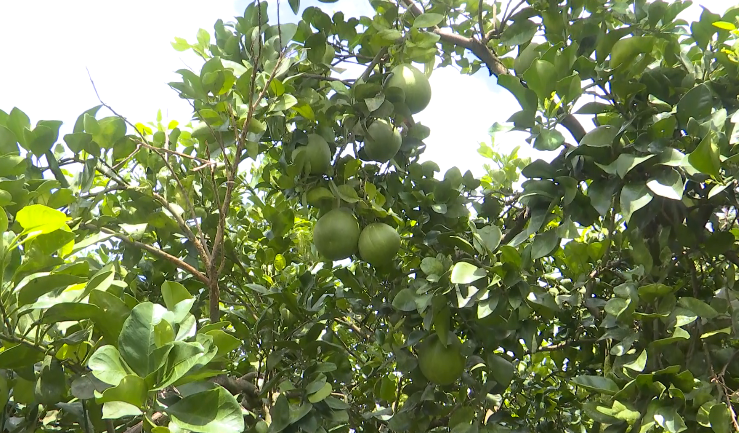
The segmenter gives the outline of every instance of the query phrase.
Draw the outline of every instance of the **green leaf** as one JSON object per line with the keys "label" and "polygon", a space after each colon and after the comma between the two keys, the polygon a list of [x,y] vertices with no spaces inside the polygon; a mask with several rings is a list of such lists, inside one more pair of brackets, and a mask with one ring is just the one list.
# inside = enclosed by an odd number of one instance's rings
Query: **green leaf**
{"label": "green leaf", "polygon": [[497,77],[497,83],[511,92],[517,100],[521,107],[526,112],[530,112],[532,113],[536,111],[538,106],[538,101],[537,94],[532,89],[524,87],[521,82],[520,79],[511,75],[502,75]]}
{"label": "green leaf", "polygon": [[184,430],[189,430],[193,432],[208,433],[239,432],[244,431],[244,421],[240,405],[232,395],[221,386],[214,389],[189,395],[166,409],[166,413],[172,418],[171,423]]}
{"label": "green leaf", "polygon": [[677,115],[678,119],[683,126],[687,124],[688,120],[692,117],[699,121],[705,119],[711,114],[713,103],[713,95],[709,86],[705,83],[701,83],[688,91],[681,99],[677,105]]}
{"label": "green leaf", "polygon": [[124,323],[118,342],[118,346],[122,357],[135,373],[144,378],[157,369],[156,360],[152,353],[157,349],[154,328],[162,320],[162,316],[167,312],[162,306],[148,302],[144,302],[133,308],[130,315]]}
{"label": "green leaf", "polygon": [[540,133],[536,138],[534,142],[533,147],[538,150],[545,151],[550,151],[555,150],[561,146],[565,141],[563,134],[556,130],[552,129],[543,129]]}
{"label": "green leaf", "polygon": [[417,309],[415,301],[416,297],[413,291],[406,288],[399,291],[394,298],[392,302],[392,306],[397,310],[402,311],[413,311]]}
{"label": "green leaf", "polygon": [[646,185],[653,193],[659,196],[674,200],[682,200],[683,194],[685,187],[682,177],[675,169],[670,168],[661,172],[660,174],[647,181]]}
{"label": "green leaf", "polygon": [[276,400],[274,405],[270,411],[272,422],[269,429],[270,433],[278,433],[282,431],[290,425],[290,405],[284,393],[281,393]]}
{"label": "green leaf", "polygon": [[213,337],[213,343],[217,348],[217,353],[219,356],[223,356],[236,349],[240,347],[242,343],[239,339],[219,329],[207,331],[206,335]]}
{"label": "green leaf", "polygon": [[618,135],[618,129],[610,125],[604,125],[595,128],[589,132],[581,139],[580,144],[581,146],[604,147],[611,146],[614,140]]}
{"label": "green leaf", "polygon": [[624,186],[620,195],[620,209],[626,223],[628,223],[633,213],[647,205],[653,198],[653,197],[646,185],[642,183],[631,183]]}
{"label": "green leaf", "polygon": [[536,235],[532,244],[531,257],[533,261],[550,255],[559,245],[560,239],[557,235],[557,230],[549,230],[547,231]]}
{"label": "green leaf", "polygon": [[112,116],[101,119],[97,122],[97,132],[93,133],[93,141],[97,143],[101,148],[106,149],[112,148],[116,142],[125,136],[126,132],[126,125],[124,120],[116,116]]}
{"label": "green leaf", "polygon": [[64,135],[64,140],[67,145],[72,152],[76,154],[84,150],[88,150],[89,152],[90,147],[89,146],[92,141],[93,136],[91,134],[83,132],[77,133]]}
{"label": "green leaf", "polygon": [[630,64],[639,53],[650,53],[654,45],[653,37],[645,36],[633,36],[627,38],[621,39],[613,45],[611,53],[610,67],[614,69],[624,64]]}
{"label": "green leaf", "polygon": [[314,404],[324,400],[324,399],[330,395],[332,391],[332,387],[330,383],[325,383],[323,387],[314,393],[308,396],[308,401]]}
{"label": "green leaf", "polygon": [[49,233],[67,226],[67,216],[62,212],[40,204],[34,204],[25,207],[19,211],[16,216],[16,220],[24,230],[23,234],[30,234],[33,236]]}
{"label": "green leaf", "polygon": [[616,383],[612,380],[604,377],[598,376],[582,375],[574,378],[572,380],[575,384],[588,390],[598,392],[603,394],[612,395],[619,391],[620,389]]}
{"label": "green leaf", "polygon": [[175,36],[175,41],[170,43],[175,50],[180,52],[185,51],[191,48],[191,45],[184,38],[176,37]]}
{"label": "green leaf", "polygon": [[192,296],[188,290],[180,283],[172,281],[165,281],[162,285],[161,289],[162,295],[165,305],[170,311],[174,310],[175,306],[184,300],[192,299]]}
{"label": "green leaf", "polygon": [[294,14],[298,14],[300,6],[300,0],[288,0],[289,5]]}
{"label": "green leaf", "polygon": [[25,136],[25,142],[24,147],[32,152],[35,156],[40,157],[50,150],[55,143],[58,137],[60,127],[62,123],[61,121],[42,121],[30,132],[27,128],[24,132]]}
{"label": "green leaf", "polygon": [[555,88],[557,80],[557,71],[555,65],[547,61],[539,59],[534,61],[532,64],[523,75],[529,88],[533,90],[541,101],[545,100],[551,97],[551,95]]}
{"label": "green leaf", "polygon": [[413,28],[424,28],[433,27],[441,23],[444,17],[440,14],[434,13],[424,13],[415,18],[413,24]]}
{"label": "green leaf", "polygon": [[67,274],[56,273],[56,274],[41,275],[26,279],[18,285],[18,301],[19,305],[26,305],[35,302],[39,297],[56,289],[85,282],[87,279],[79,276]]}
{"label": "green leaf", "polygon": [[0,155],[7,155],[5,154],[18,155],[19,157],[19,149],[17,144],[17,140],[15,136],[12,131],[5,127],[0,125]]}
{"label": "green leaf", "polygon": [[476,234],[479,239],[478,239],[488,252],[493,252],[497,249],[500,244],[502,238],[502,234],[501,229],[494,225],[488,225],[478,230]]}
{"label": "green leaf", "polygon": [[125,377],[132,373],[120,356],[118,349],[111,345],[107,345],[99,348],[92,354],[88,362],[88,366],[92,371],[93,375],[102,382],[115,386]]}
{"label": "green leaf", "polygon": [[716,404],[710,407],[709,418],[712,430],[716,433],[729,433],[731,430],[731,412],[724,402]]}
{"label": "green leaf", "polygon": [[509,360],[498,354],[493,353],[487,356],[486,360],[490,373],[495,381],[505,389],[510,385],[515,375],[515,366]]}
{"label": "green leaf", "polygon": [[653,301],[654,299],[661,298],[666,295],[674,292],[678,289],[664,284],[658,283],[654,283],[648,285],[642,286],[638,288],[638,292],[640,297],[646,301],[649,302]]}
{"label": "green leaf", "polygon": [[678,433],[687,430],[687,428],[681,416],[679,415],[675,406],[665,404],[661,406],[654,411],[654,419],[657,424],[669,433]]}
{"label": "green leaf", "polygon": [[444,267],[441,261],[434,257],[427,257],[422,260],[421,265],[421,270],[427,275],[441,275],[444,271]]}
{"label": "green leaf", "polygon": [[212,360],[219,349],[213,343],[212,337],[200,335],[197,342],[187,342],[177,341],[171,344],[172,347],[168,354],[162,378],[157,385],[157,389],[163,389],[181,379],[189,372],[198,366],[203,366]]}
{"label": "green leaf", "polygon": [[140,409],[135,406],[128,403],[123,402],[119,401],[114,401],[112,402],[108,402],[103,404],[102,419],[117,419],[125,417],[138,416],[143,413]]}
{"label": "green leaf", "polygon": [[642,372],[646,366],[647,358],[647,351],[643,349],[640,354],[634,361],[624,364],[623,367],[638,372]]}
{"label": "green leaf", "polygon": [[30,119],[25,113],[17,108],[13,108],[10,113],[7,119],[7,123],[4,126],[10,130],[23,147],[27,149],[25,139],[25,130],[30,129]]}
{"label": "green leaf", "polygon": [[99,403],[103,403],[117,401],[128,403],[140,409],[143,409],[147,398],[148,389],[144,379],[135,375],[127,375],[122,378],[117,385],[104,391],[101,396],[95,400]]}
{"label": "green leaf", "polygon": [[682,297],[678,300],[678,304],[690,310],[699,316],[710,320],[718,317],[719,313],[712,307],[708,304],[698,299],[691,297]]}
{"label": "green leaf", "polygon": [[487,276],[487,272],[483,269],[477,267],[467,262],[459,262],[454,265],[451,274],[451,282],[454,284],[469,284]]}
{"label": "green leaf", "polygon": [[4,208],[0,206],[0,251],[2,251],[2,234],[7,231],[8,227],[8,219],[7,214]]}
{"label": "green leaf", "polygon": [[68,302],[64,303],[60,303],[53,306],[44,312],[42,320],[42,323],[51,324],[59,322],[72,321],[78,321],[88,319],[96,319],[101,317],[102,312],[96,305],[81,303]]}
{"label": "green leaf", "polygon": [[35,348],[24,344],[17,344],[17,345],[9,347],[0,352],[0,369],[16,369],[32,365],[44,358],[44,352]]}
{"label": "green leaf", "polygon": [[538,28],[537,24],[530,20],[526,19],[527,20],[518,20],[511,25],[505,28],[500,39],[501,43],[510,46],[521,45],[530,41],[535,35]]}
{"label": "green leaf", "polygon": [[716,178],[720,178],[720,171],[721,165],[719,149],[717,145],[715,135],[712,133],[708,133],[695,150],[688,155],[688,162],[698,171],[712,176]]}

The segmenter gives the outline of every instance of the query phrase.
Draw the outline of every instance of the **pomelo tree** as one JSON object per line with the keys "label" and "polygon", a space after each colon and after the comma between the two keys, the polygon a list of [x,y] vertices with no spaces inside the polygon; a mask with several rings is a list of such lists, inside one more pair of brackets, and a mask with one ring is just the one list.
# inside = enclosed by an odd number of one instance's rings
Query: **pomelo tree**
{"label": "pomelo tree", "polygon": [[[705,10],[696,23],[676,19],[688,2],[574,0],[521,2],[372,0],[373,17],[347,17],[289,0],[298,24],[269,22],[265,1],[250,3],[242,16],[198,33],[195,41],[175,39],[174,49],[195,51],[204,59],[200,71],[180,70],[181,80],[169,85],[193,105],[192,122],[140,123],[102,103],[79,116],[71,133],[59,137],[60,121],[32,121],[18,108],[0,114],[0,341],[1,424],[11,432],[456,432],[736,432],[739,379],[739,305],[735,283],[739,257],[736,243],[739,100],[737,8],[720,15]],[[488,173],[478,179],[462,166],[443,173],[422,155],[431,129],[413,120],[432,98],[426,77],[449,64],[471,74],[483,68],[516,98],[522,108],[509,119],[492,119],[491,142],[479,145]],[[534,149],[559,152],[550,162],[525,160],[494,146],[507,128],[528,132]],[[336,75],[348,63],[363,67],[356,76]]]}

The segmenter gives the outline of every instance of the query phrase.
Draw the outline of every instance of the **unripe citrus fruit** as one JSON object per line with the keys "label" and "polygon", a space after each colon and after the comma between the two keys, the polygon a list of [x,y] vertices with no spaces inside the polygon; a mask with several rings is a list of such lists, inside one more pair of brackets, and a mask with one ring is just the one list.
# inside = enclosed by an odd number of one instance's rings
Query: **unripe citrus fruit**
{"label": "unripe citrus fruit", "polygon": [[461,353],[461,343],[455,338],[454,343],[450,344],[445,348],[435,333],[418,345],[417,350],[419,367],[424,376],[431,382],[440,385],[448,385],[453,383],[460,378],[464,370],[466,361],[464,357]]}
{"label": "unripe citrus fruit", "polygon": [[343,208],[339,208],[330,211],[324,215],[316,222],[313,232],[313,241],[316,248],[320,254],[330,260],[341,260],[350,257],[357,249],[357,245],[360,234],[360,229],[359,224],[355,216],[349,211]]}
{"label": "unripe citrus fruit", "polygon": [[308,142],[306,146],[302,146],[295,149],[292,155],[294,161],[296,161],[301,153],[305,153],[304,164],[309,165],[310,169],[309,174],[315,175],[326,174],[328,171],[331,164],[331,152],[328,143],[320,135],[314,134],[308,134]]}
{"label": "unripe citrus fruit", "polygon": [[381,223],[372,223],[365,227],[361,232],[358,243],[358,247],[361,258],[374,266],[384,264],[392,260],[396,255],[400,247],[400,237],[396,230],[387,224]]}
{"label": "unripe citrus fruit", "polygon": [[431,98],[431,88],[428,80],[424,74],[412,65],[408,64],[397,66],[391,70],[392,74],[387,83],[387,87],[397,87],[403,90],[405,97],[405,103],[411,113],[415,114],[426,108]]}
{"label": "unripe citrus fruit", "polygon": [[255,425],[255,432],[258,433],[266,433],[269,431],[269,427],[267,423],[265,421],[261,420]]}
{"label": "unripe citrus fruit", "polygon": [[336,200],[333,194],[327,187],[319,186],[314,188],[307,192],[306,196],[306,200],[308,204],[314,206],[318,206]]}
{"label": "unripe citrus fruit", "polygon": [[372,159],[379,162],[387,162],[395,156],[400,148],[402,143],[402,138],[399,131],[395,128],[387,121],[383,119],[378,119],[371,124],[367,129],[367,135],[365,138],[365,150],[368,156]]}

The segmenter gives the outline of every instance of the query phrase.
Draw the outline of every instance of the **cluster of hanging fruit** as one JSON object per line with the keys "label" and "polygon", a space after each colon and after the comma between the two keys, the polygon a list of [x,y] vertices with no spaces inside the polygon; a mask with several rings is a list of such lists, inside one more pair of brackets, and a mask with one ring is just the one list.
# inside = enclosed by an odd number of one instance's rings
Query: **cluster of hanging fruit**
{"label": "cluster of hanging fruit", "polygon": [[[361,259],[376,267],[382,266],[392,261],[400,247],[400,236],[394,228],[382,222],[374,222],[361,229],[356,216],[347,208],[337,208],[325,213],[315,224],[313,234],[313,242],[319,254],[325,258],[334,261],[348,258],[358,252]],[[386,82],[385,87],[403,95],[404,104],[412,114],[418,113],[429,104],[431,97],[431,88],[427,78],[421,71],[409,64],[403,64],[393,68]],[[382,163],[392,160],[400,150],[403,139],[399,130],[388,119],[378,118],[362,128],[360,135],[364,137],[364,153],[370,160]],[[326,140],[320,134],[308,134],[306,145],[297,147],[292,154],[293,162],[300,165],[303,173],[314,176],[330,174],[332,151]]]}
{"label": "cluster of hanging fruit", "polygon": [[383,266],[390,262],[396,255],[400,247],[400,237],[396,230],[387,224],[379,222],[374,222],[361,229],[358,220],[351,211],[345,208],[337,208],[326,213],[315,224],[313,232],[313,242],[320,255],[330,260],[342,260],[350,257],[358,251],[361,259],[375,266]]}

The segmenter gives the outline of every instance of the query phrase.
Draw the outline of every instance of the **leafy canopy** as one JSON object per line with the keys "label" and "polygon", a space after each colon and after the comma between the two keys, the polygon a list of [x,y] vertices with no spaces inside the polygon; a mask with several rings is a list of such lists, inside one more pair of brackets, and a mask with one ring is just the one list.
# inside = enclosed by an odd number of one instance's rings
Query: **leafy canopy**
{"label": "leafy canopy", "polygon": [[[198,32],[195,42],[176,37],[174,49],[193,50],[204,59],[200,70],[179,70],[180,80],[169,85],[193,106],[192,123],[133,123],[102,103],[79,116],[71,133],[59,137],[61,121],[32,121],[19,109],[0,113],[0,370],[1,421],[9,431],[294,432],[735,432],[739,384],[739,302],[736,289],[739,143],[739,8],[721,15],[705,10],[696,23],[676,19],[689,2],[569,0],[521,2],[373,0],[374,16],[350,17],[287,1],[297,16],[270,22],[265,1],[250,2],[243,15]],[[492,142],[479,145],[488,172],[480,178],[456,167],[442,174],[434,162],[421,160],[430,128],[414,121],[419,95],[388,83],[394,67],[413,63],[422,76],[452,64],[468,75],[484,68],[519,102],[521,110],[491,128]],[[312,242],[317,219],[339,206],[352,213],[361,228],[381,222],[400,234],[400,248],[391,261],[369,265],[355,252],[348,260],[326,261]],[[534,149],[557,152],[550,161],[530,161],[498,151],[494,141],[510,129],[527,132]],[[402,136],[400,148],[388,162],[372,162],[364,149],[376,121],[387,137]],[[425,346],[438,358],[464,364],[463,372],[423,356]],[[380,252],[396,249],[372,243]]]}

